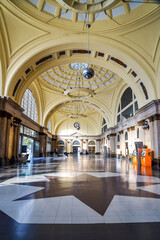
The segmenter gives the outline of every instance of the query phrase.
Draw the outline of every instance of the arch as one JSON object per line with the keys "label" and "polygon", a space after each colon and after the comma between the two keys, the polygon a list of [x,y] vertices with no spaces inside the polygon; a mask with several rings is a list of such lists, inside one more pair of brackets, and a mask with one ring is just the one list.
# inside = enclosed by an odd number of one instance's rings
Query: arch
{"label": "arch", "polygon": [[[86,103],[84,104],[91,106],[95,109],[105,118],[108,125],[110,126],[111,122],[110,121],[110,117],[109,119],[108,115],[110,116],[111,114],[109,110],[104,104],[105,103],[98,102],[98,105],[97,102],[92,99],[88,99],[82,102]],[[64,100],[60,98],[59,99],[59,103],[55,106],[51,105],[50,108],[49,106],[45,114],[44,119],[43,121],[45,126],[47,126],[48,121],[52,114],[55,112],[61,107],[67,103],[77,102],[77,100],[69,100],[64,102]]]}
{"label": "arch", "polygon": [[89,143],[88,141],[88,145],[91,146],[95,146],[96,145],[94,141],[92,139]]}
{"label": "arch", "polygon": [[73,142],[73,145],[80,145],[80,142],[76,140]]}
{"label": "arch", "polygon": [[62,140],[58,140],[57,145],[64,145],[64,141]]}
{"label": "arch", "polygon": [[[134,89],[134,92],[137,92],[137,96],[141,105],[143,106],[146,102],[145,97],[141,88],[138,82],[134,81],[131,75],[129,74],[128,73],[126,69],[124,69],[117,64],[111,61],[106,62],[105,60],[103,61],[100,59],[98,59],[94,58],[90,60],[91,64],[99,65],[100,66],[106,68],[111,71],[118,75],[120,77],[133,89]],[[17,89],[17,94],[15,100],[17,101],[22,98],[23,92],[24,92],[26,88],[28,88],[31,83],[42,73],[48,69],[52,67],[61,65],[62,64],[67,64],[71,61],[69,57],[68,59],[66,56],[66,58],[55,60],[57,61],[52,61],[48,63],[42,67],[37,69],[36,71],[32,73],[31,77],[28,77],[27,81],[23,81],[19,87],[18,91]],[[72,56],[72,61],[78,62],[79,60],[80,62],[80,57],[77,53],[78,56]],[[151,93],[149,96],[149,100],[151,100],[155,95],[152,90],[152,95]],[[84,59],[84,56],[83,59],[81,58],[83,62],[87,62],[87,57],[86,55]],[[151,85],[149,88],[151,92],[152,89],[153,90],[153,86]],[[10,95],[12,98],[12,94],[10,91]]]}
{"label": "arch", "polygon": [[[149,100],[153,100],[156,96],[155,90],[153,85],[154,79],[154,72],[151,65],[138,53],[128,46],[121,43],[116,40],[109,38],[92,36],[92,41],[91,48],[93,51],[97,50],[100,52],[107,52],[108,55],[117,57],[121,56],[122,61],[127,58],[127,69],[124,69],[113,62],[100,59],[96,58],[91,58],[91,63],[106,67],[117,74],[129,84],[134,91],[137,90],[137,96],[141,101],[142,107],[145,103],[145,100],[140,88],[137,83],[129,74],[130,70],[134,67],[135,71],[140,73],[139,76],[144,83],[149,94]],[[70,50],[75,48],[87,48],[85,37],[81,35],[74,34],[72,35],[66,36],[59,39],[58,44],[55,39],[47,39],[45,43],[37,42],[38,46],[33,49],[28,49],[27,53],[23,52],[23,56],[19,57],[16,63],[17,64],[13,64],[9,71],[7,78],[7,82],[5,90],[5,94],[11,96],[10,85],[14,86],[17,80],[17,77],[22,70],[28,67],[33,60],[38,59],[43,56],[42,55],[45,50],[45,55],[53,52],[59,50],[63,51],[67,49]],[[45,65],[41,68],[37,69],[36,74],[33,73],[31,77],[21,85],[20,91],[24,91],[33,80],[42,72],[46,69]],[[56,59],[56,65],[64,64],[69,62],[67,57],[60,59]],[[87,56],[83,56],[80,60],[87,63]],[[80,57],[74,56],[71,60],[78,59]],[[54,66],[52,61],[51,65]],[[74,38],[74,43],[72,42]],[[48,66],[50,65],[48,61]],[[23,62],[23,67],[21,66]]]}
{"label": "arch", "polygon": [[[92,127],[93,130],[94,128],[97,132],[97,135],[100,134],[100,127],[102,126],[98,125],[98,121],[97,123],[94,119],[88,118],[90,119],[86,122],[89,122]],[[58,128],[59,128],[61,124],[65,123],[65,121],[69,121],[69,119],[64,117],[63,118],[59,120],[55,126],[54,133],[57,134]],[[85,126],[87,124],[89,124],[85,122]],[[84,120],[86,119],[82,120],[80,121],[86,121]],[[80,127],[80,131],[81,133],[81,129]],[[99,132],[98,130],[99,128]],[[81,123],[80,124],[81,126]]]}

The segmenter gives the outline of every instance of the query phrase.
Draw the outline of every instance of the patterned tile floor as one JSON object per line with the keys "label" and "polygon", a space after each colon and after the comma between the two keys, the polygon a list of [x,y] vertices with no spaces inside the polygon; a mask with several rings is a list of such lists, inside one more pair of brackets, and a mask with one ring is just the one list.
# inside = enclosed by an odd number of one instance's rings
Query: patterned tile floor
{"label": "patterned tile floor", "polygon": [[132,164],[129,160],[111,159],[105,159],[101,156],[70,156],[67,158],[62,158],[54,159],[49,157],[45,158],[33,159],[25,165],[17,165],[0,168],[0,239],[35,239],[111,239],[153,239],[159,239],[160,233],[160,173],[158,169],[146,167],[138,167]]}

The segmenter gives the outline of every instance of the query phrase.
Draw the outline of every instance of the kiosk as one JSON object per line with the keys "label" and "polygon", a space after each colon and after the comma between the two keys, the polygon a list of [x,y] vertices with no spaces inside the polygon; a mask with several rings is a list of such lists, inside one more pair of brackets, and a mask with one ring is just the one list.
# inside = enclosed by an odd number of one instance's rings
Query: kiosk
{"label": "kiosk", "polygon": [[138,164],[137,158],[137,154],[135,149],[132,154],[133,164]]}
{"label": "kiosk", "polygon": [[152,161],[151,156],[151,149],[142,149],[141,156],[141,162],[142,166],[151,166],[152,164],[152,163],[151,159]]}
{"label": "kiosk", "polygon": [[141,163],[141,151],[143,147],[143,142],[135,142],[135,147],[137,158],[137,163],[140,167]]}

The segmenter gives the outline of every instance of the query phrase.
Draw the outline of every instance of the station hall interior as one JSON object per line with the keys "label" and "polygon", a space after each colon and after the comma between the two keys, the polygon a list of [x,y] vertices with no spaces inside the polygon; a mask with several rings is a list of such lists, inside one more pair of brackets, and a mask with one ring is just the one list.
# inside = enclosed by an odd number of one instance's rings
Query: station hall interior
{"label": "station hall interior", "polygon": [[156,0],[72,0],[0,0],[0,239],[5,240],[34,239],[96,239],[117,239],[159,239],[160,229],[160,126],[160,1]]}

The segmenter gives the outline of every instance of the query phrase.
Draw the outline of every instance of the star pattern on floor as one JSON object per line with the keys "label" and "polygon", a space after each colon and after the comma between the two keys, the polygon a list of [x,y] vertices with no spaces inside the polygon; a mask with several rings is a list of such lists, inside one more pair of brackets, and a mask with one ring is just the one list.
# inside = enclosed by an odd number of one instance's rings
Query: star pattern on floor
{"label": "star pattern on floor", "polygon": [[39,191],[32,193],[21,198],[16,199],[15,201],[22,200],[36,199],[47,198],[72,195],[91,208],[101,215],[103,216],[115,195],[128,196],[142,197],[151,198],[160,198],[158,194],[147,192],[142,189],[138,189],[138,187],[153,185],[153,183],[138,183],[140,182],[130,183],[129,181],[125,181],[121,176],[97,178],[88,174],[82,174],[75,177],[64,178],[66,177],[45,176],[49,181],[32,182],[24,183],[20,183],[20,185],[25,185],[38,187],[42,187],[43,189]]}

